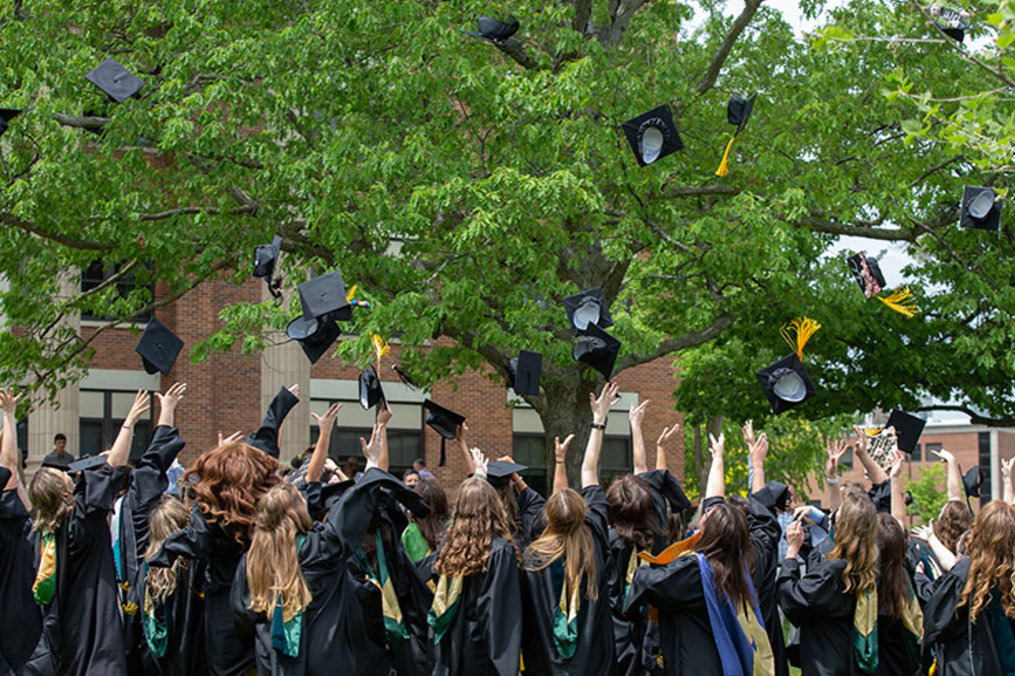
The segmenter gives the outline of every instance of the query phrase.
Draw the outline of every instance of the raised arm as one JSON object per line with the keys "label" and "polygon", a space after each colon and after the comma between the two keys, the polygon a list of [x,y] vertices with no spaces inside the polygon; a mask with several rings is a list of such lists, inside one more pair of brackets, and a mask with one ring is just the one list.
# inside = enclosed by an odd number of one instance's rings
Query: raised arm
{"label": "raised arm", "polygon": [[[751,487],[751,492],[755,493],[764,488],[766,484],[765,471],[765,461],[767,457],[768,447],[767,435],[763,433],[748,445],[749,457],[753,471]],[[753,438],[753,426],[751,422],[747,422],[752,429],[751,437]]]}
{"label": "raised arm", "polygon": [[718,438],[709,433],[709,449],[712,456],[712,461],[709,469],[705,497],[706,499],[716,497],[725,498],[725,492],[724,443],[724,435],[720,432]]}
{"label": "raised arm", "polygon": [[841,502],[840,479],[838,472],[839,462],[846,452],[848,448],[846,441],[841,439],[836,440],[832,439],[826,448],[826,452],[828,456],[825,467],[826,484],[828,485],[829,495],[829,504],[830,512],[837,510]]}
{"label": "raised arm", "polygon": [[553,487],[553,493],[556,493],[568,487],[568,481],[565,462],[567,450],[571,441],[575,438],[573,434],[567,437],[562,444],[557,436],[554,440],[555,446],[555,467]]}
{"label": "raised arm", "polygon": [[468,444],[467,437],[469,427],[464,423],[458,426],[456,437],[465,460],[465,464],[468,471],[466,475],[471,475],[475,473],[475,469],[473,463],[473,457]]}
{"label": "raised arm", "polygon": [[129,458],[135,424],[150,408],[150,395],[147,391],[139,390],[136,395],[134,401],[106,459],[108,465],[112,467],[121,467],[126,465]]}
{"label": "raised arm", "polygon": [[184,396],[187,388],[186,383],[174,383],[165,394],[156,392],[155,396],[159,403],[160,411],[157,426],[175,427],[175,411],[177,406]]}
{"label": "raised arm", "polygon": [[889,456],[889,476],[891,483],[891,514],[903,529],[904,531],[906,527],[905,520],[905,501],[901,481],[901,469],[904,458],[903,452],[895,448]]}
{"label": "raised arm", "polygon": [[666,449],[666,445],[680,430],[680,424],[676,423],[669,427],[665,427],[657,440],[656,451],[656,470],[668,470],[668,461]]}
{"label": "raised arm", "polygon": [[633,470],[635,475],[641,474],[648,471],[647,456],[642,427],[646,409],[650,402],[647,400],[636,406],[632,404],[629,411],[629,419],[631,430],[633,457]]}
{"label": "raised arm", "polygon": [[339,402],[330,406],[322,417],[312,413],[312,417],[317,421],[319,429],[319,436],[308,466],[306,479],[310,483],[320,482],[329,453],[331,435],[339,410],[343,407]]}
{"label": "raised arm", "polygon": [[289,388],[281,388],[272,401],[259,428],[249,435],[246,441],[247,444],[262,451],[275,458],[279,458],[280,452],[279,444],[280,436],[280,429],[285,418],[293,407],[299,402],[299,385],[294,385]]}
{"label": "raised arm", "polygon": [[1007,460],[1002,459],[1001,464],[1003,484],[1003,496],[1004,502],[1011,504],[1015,504],[1015,486],[1012,482],[1012,469],[1015,458],[1011,458]]}
{"label": "raised arm", "polygon": [[593,415],[592,429],[587,444],[581,471],[582,488],[593,485],[598,484],[598,475],[599,459],[605,431],[605,425],[609,411],[619,400],[618,394],[619,386],[614,383],[606,383],[597,399],[593,393],[588,394]]}
{"label": "raised arm", "polygon": [[17,449],[16,432],[16,407],[21,395],[15,396],[12,391],[0,389],[0,405],[3,415],[3,426],[0,432],[2,439],[0,443],[0,466],[9,469],[11,473],[10,478],[2,490],[17,489],[26,509],[30,509],[30,505],[20,480],[20,454]]}
{"label": "raised arm", "polygon": [[381,454],[379,460],[379,468],[387,472],[390,466],[387,427],[389,422],[392,418],[393,414],[386,401],[382,401],[382,405],[377,412],[376,422],[381,426],[380,430],[381,438]]}
{"label": "raised arm", "polygon": [[940,564],[942,570],[947,571],[953,567],[957,559],[956,554],[947,548],[938,538],[933,529],[933,520],[930,520],[928,524],[924,526],[914,528],[912,532],[914,537],[925,540]]}
{"label": "raised arm", "polygon": [[888,476],[884,469],[873,460],[868,453],[869,441],[868,437],[864,429],[859,426],[853,426],[857,437],[855,449],[855,457],[863,466],[866,471],[869,478],[873,484],[880,484],[887,480]]}
{"label": "raised arm", "polygon": [[939,451],[930,451],[947,464],[947,477],[946,484],[949,500],[956,500],[964,502],[965,498],[963,485],[960,470],[957,462],[954,456],[950,451],[943,449]]}

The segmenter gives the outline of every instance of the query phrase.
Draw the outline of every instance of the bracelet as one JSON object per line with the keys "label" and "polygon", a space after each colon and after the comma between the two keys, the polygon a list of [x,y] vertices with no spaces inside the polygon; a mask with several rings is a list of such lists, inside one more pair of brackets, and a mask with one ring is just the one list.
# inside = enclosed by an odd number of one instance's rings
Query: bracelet
{"label": "bracelet", "polygon": [[603,424],[599,424],[594,422],[592,423],[591,424],[591,428],[605,431],[607,425]]}
{"label": "bracelet", "polygon": [[563,461],[556,461],[556,465],[565,465],[565,462]]}
{"label": "bracelet", "polygon": [[826,477],[826,482],[830,484],[839,484],[841,479],[838,477],[832,478],[830,477]]}

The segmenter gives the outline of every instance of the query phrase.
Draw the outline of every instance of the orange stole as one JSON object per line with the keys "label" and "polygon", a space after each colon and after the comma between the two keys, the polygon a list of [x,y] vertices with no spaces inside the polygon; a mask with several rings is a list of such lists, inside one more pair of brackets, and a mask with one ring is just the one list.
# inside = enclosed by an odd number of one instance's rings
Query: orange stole
{"label": "orange stole", "polygon": [[[677,558],[687,553],[697,542],[700,536],[700,530],[693,535],[683,540],[676,542],[669,546],[658,555],[654,555],[644,552],[637,554],[641,559],[651,564],[662,565],[671,563]],[[649,620],[653,622],[658,622],[658,610],[650,604],[649,609]]]}

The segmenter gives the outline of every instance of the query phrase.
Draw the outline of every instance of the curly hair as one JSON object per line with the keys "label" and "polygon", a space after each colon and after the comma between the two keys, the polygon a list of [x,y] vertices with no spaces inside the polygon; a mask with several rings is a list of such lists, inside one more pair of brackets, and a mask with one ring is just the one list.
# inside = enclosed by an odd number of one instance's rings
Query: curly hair
{"label": "curly hair", "polygon": [[959,607],[969,604],[969,619],[974,623],[988,601],[992,590],[996,588],[1006,615],[1010,619],[1015,619],[1015,507],[999,500],[994,500],[981,510],[973,525],[968,541],[970,565]]}
{"label": "curly hair", "polygon": [[958,542],[961,537],[973,524],[973,515],[968,505],[958,500],[949,500],[943,507],[938,518],[933,524],[933,530],[939,541],[952,553],[957,553]]}
{"label": "curly hair", "polygon": [[511,524],[497,491],[484,479],[470,478],[463,482],[456,497],[451,521],[435,566],[438,574],[464,577],[486,572],[492,539],[496,536],[513,543]]}
{"label": "curly hair", "polygon": [[313,524],[304,499],[296,487],[284,482],[270,489],[258,503],[255,526],[245,570],[250,600],[249,607],[256,612],[263,612],[271,619],[278,604],[282,606],[283,621],[288,621],[308,606],[312,599],[312,594],[300,567],[298,557],[297,536],[312,529]]}
{"label": "curly hair", "polygon": [[748,603],[752,609],[757,607],[757,600],[751,589],[748,578],[756,563],[755,549],[751,543],[745,510],[731,502],[723,502],[712,507],[702,521],[699,539],[693,547],[693,551],[703,554],[711,567],[719,600],[732,602],[735,608]]}
{"label": "curly hair", "polygon": [[569,598],[574,590],[580,586],[582,579],[586,580],[586,599],[593,600],[598,598],[598,575],[595,542],[590,527],[584,522],[588,507],[579,493],[569,488],[565,488],[551,495],[546,504],[547,527],[541,536],[529,545],[524,554],[522,566],[524,570],[543,570],[559,558],[564,557],[566,590]]}
{"label": "curly hair", "polygon": [[665,534],[653,510],[652,490],[647,480],[628,474],[615,479],[605,494],[609,504],[608,511],[609,523],[620,535],[625,545],[645,550],[651,550],[654,546],[657,538]]}
{"label": "curly hair", "polygon": [[843,574],[845,585],[845,593],[859,593],[874,589],[876,584],[876,570],[878,558],[877,537],[877,516],[875,508],[867,495],[861,495],[847,491],[843,496],[843,502],[839,509],[835,527],[835,546],[827,556],[827,560],[844,559],[846,564]]}
{"label": "curly hair", "polygon": [[54,533],[63,520],[70,515],[74,507],[74,501],[68,486],[68,480],[65,474],[61,471],[50,468],[41,468],[34,476],[29,488],[29,494],[32,510],[33,530],[42,533]]}
{"label": "curly hair", "polygon": [[[165,497],[151,513],[149,517],[149,542],[145,554],[146,559],[155,555],[161,548],[165,540],[173,533],[186,527],[189,521],[189,512],[180,500],[172,497]],[[170,568],[150,567],[146,580],[146,593],[156,605],[162,605],[175,591],[180,570],[185,564],[184,559],[177,559]]]}
{"label": "curly hair", "polygon": [[189,486],[191,499],[197,503],[201,512],[211,517],[212,522],[221,523],[238,543],[245,546],[251,539],[257,502],[271,488],[281,481],[275,472],[282,466],[275,459],[261,451],[241,442],[236,442],[223,445],[203,453],[184,475],[184,483],[194,476],[198,479]]}

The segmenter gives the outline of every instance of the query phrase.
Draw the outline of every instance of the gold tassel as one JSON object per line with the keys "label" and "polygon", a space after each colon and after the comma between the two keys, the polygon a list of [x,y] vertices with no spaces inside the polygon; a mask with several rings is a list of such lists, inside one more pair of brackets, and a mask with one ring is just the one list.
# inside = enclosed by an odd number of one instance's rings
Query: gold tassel
{"label": "gold tassel", "polygon": [[783,326],[780,331],[781,335],[801,360],[804,347],[812,335],[818,331],[822,326],[817,321],[807,317],[793,319],[789,324]]}
{"label": "gold tassel", "polygon": [[371,341],[376,359],[377,367],[380,368],[381,358],[389,353],[391,347],[377,334],[371,334]]}
{"label": "gold tassel", "polygon": [[716,172],[716,175],[722,177],[726,176],[729,172],[728,167],[728,158],[733,144],[736,139],[735,134],[730,140],[727,145],[720,165]]}
{"label": "gold tassel", "polygon": [[894,290],[892,294],[887,297],[876,296],[880,301],[893,310],[902,314],[908,318],[912,318],[917,314],[918,310],[915,304],[915,300],[908,286]]}
{"label": "gold tassel", "polygon": [[353,285],[349,290],[347,294],[347,303],[352,303],[354,299],[356,292],[358,288],[358,285]]}

